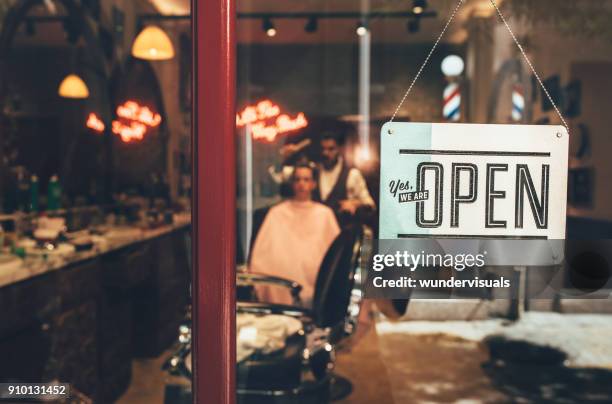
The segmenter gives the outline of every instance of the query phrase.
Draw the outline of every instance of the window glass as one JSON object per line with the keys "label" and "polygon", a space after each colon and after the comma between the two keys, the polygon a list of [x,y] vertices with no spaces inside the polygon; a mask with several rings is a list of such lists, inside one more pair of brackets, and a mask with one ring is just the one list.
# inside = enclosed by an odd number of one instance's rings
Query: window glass
{"label": "window glass", "polygon": [[[456,6],[454,1],[312,1],[297,3],[239,0],[237,26],[237,152],[238,299],[237,316],[238,398],[240,402],[299,400],[306,402],[400,402],[511,401],[542,396],[530,390],[528,378],[544,389],[549,382],[536,375],[544,344],[575,365],[571,344],[515,334],[513,330],[530,329],[551,337],[559,333],[581,333],[577,320],[585,317],[558,314],[576,310],[572,298],[497,299],[447,289],[444,294],[458,299],[442,300],[361,299],[363,293],[349,254],[342,255],[342,247],[359,245],[362,237],[378,238],[380,194],[381,126],[390,119],[418,72],[420,76],[394,117],[399,122],[557,125],[562,122],[490,1],[465,1],[421,72],[421,67]],[[599,18],[610,13],[610,2],[564,5],[550,1],[507,0],[498,5],[571,130],[567,238],[585,236],[589,222],[608,235],[610,220],[606,149],[609,142],[600,111],[610,104],[605,91],[610,63],[609,29]],[[553,375],[554,381],[578,396],[601,388],[594,385],[576,387]],[[527,352],[507,341],[517,340],[535,354],[519,366],[514,359]],[[544,281],[540,272],[527,278],[528,287],[538,289]],[[571,287],[570,275],[561,273],[557,289]],[[461,280],[487,276],[485,272],[463,274]],[[600,311],[593,302],[583,309],[590,314]],[[519,283],[520,272],[508,272]],[[551,391],[551,397],[559,398],[564,394]],[[570,370],[558,361],[556,369]],[[527,374],[524,382],[515,378]]]}
{"label": "window glass", "polygon": [[[14,401],[154,403],[191,401],[190,321],[191,243],[191,120],[191,33],[189,1],[56,0],[34,1],[0,1],[0,299],[2,307],[0,334],[0,399]],[[55,384],[36,389],[23,383]]]}

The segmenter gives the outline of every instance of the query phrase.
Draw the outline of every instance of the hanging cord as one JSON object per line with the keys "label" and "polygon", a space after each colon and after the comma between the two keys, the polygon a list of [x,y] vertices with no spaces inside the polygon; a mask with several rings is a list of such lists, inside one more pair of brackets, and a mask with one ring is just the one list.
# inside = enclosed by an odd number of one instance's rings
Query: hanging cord
{"label": "hanging cord", "polygon": [[536,71],[533,65],[527,55],[524,49],[518,40],[508,23],[506,19],[503,15],[495,0],[490,0],[497,13],[509,32],[513,40],[519,49],[525,61],[528,65],[533,73],[537,81],[555,110],[563,124],[569,135],[569,127],[566,121],[562,115],[558,107],[554,101],[552,97],[544,85],[539,75]]}
{"label": "hanging cord", "polygon": [[420,76],[423,70],[428,63],[432,55],[458,11],[463,4],[465,0],[459,0],[456,6],[438,37],[426,58],[420,67],[416,75],[413,79],[409,87],[403,96],[400,102],[394,112],[389,122],[393,122],[396,116],[408,95],[409,95],[414,85]]}
{"label": "hanging cord", "polygon": [[[503,22],[510,34],[514,42],[519,49],[524,59],[534,75],[538,83],[542,89],[561,120],[569,135],[569,127],[552,97],[544,85],[541,79],[516,36],[502,13],[495,0],[490,0],[490,2],[495,9],[502,22]],[[463,4],[465,0],[459,0],[457,4],[433,46],[401,100],[394,112],[389,122],[393,122],[402,105],[414,86],[438,45],[456,14]]]}

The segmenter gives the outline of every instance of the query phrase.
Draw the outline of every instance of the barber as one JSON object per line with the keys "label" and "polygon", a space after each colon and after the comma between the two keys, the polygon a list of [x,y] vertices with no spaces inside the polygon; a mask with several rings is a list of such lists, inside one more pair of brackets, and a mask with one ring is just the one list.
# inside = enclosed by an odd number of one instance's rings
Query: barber
{"label": "barber", "polygon": [[335,132],[323,132],[320,137],[320,173],[318,183],[316,199],[328,206],[333,210],[342,225],[356,221],[365,221],[376,208],[375,203],[369,192],[364,176],[357,168],[349,166],[343,158],[344,140],[343,136]]}

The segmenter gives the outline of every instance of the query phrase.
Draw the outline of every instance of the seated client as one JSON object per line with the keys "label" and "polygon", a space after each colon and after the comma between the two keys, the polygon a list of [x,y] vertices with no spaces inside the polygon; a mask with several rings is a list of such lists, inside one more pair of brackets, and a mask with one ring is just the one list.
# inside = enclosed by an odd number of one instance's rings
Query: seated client
{"label": "seated client", "polygon": [[[307,164],[300,164],[295,167],[291,179],[292,197],[272,207],[266,215],[254,243],[249,266],[250,272],[282,277],[300,283],[303,287],[301,295],[304,302],[309,303],[313,296],[314,286],[320,265],[330,245],[340,232],[334,213],[330,208],[311,199],[317,182],[315,168]],[[266,286],[257,288],[258,297],[263,301],[286,304],[292,303],[289,292],[279,287]]]}

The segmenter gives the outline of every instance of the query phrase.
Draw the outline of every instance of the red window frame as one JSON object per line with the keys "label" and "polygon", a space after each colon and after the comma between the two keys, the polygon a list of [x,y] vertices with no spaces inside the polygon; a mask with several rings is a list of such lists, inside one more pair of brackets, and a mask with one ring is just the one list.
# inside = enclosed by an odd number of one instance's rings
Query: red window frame
{"label": "red window frame", "polygon": [[192,130],[193,134],[193,265],[194,269],[193,286],[193,381],[194,403],[231,404],[235,402],[235,280],[236,217],[235,90],[236,86],[235,63],[235,0],[192,0],[192,29],[194,49]]}

